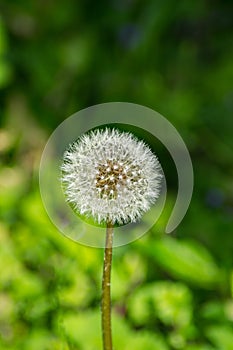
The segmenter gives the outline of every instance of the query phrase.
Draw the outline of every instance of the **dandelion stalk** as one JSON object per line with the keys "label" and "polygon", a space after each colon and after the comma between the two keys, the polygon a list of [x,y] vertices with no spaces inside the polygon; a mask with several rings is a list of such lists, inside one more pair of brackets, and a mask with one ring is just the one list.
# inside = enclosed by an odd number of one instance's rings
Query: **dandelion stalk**
{"label": "dandelion stalk", "polygon": [[103,350],[112,350],[112,342],[111,319],[111,275],[112,255],[113,233],[113,227],[111,223],[108,223],[106,231],[106,239],[104,257],[103,275],[102,284],[102,304],[101,302],[102,310],[102,330],[103,346]]}

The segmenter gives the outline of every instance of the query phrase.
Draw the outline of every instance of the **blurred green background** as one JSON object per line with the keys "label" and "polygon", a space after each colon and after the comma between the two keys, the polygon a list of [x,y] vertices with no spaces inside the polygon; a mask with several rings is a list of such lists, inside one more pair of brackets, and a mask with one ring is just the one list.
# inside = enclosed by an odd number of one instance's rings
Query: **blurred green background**
{"label": "blurred green background", "polygon": [[177,129],[188,146],[194,166],[195,186],[191,205],[183,221],[173,234],[165,237],[164,226],[174,203],[177,191],[177,180],[175,168],[168,154],[163,150],[158,154],[168,181],[168,196],[165,211],[156,226],[139,241],[114,250],[112,283],[114,349],[119,350],[183,350],[233,350],[233,241],[232,237],[233,191],[232,137],[233,123],[233,2],[229,0],[197,1],[152,0],[68,1],[1,0],[0,7],[0,267],[0,349],[45,350],[101,350],[100,309],[101,282],[103,251],[75,244],[62,236],[51,223],[42,205],[38,185],[38,172],[40,157],[46,141],[52,131],[70,114],[94,104],[113,101],[124,101],[145,105],[164,115]]}

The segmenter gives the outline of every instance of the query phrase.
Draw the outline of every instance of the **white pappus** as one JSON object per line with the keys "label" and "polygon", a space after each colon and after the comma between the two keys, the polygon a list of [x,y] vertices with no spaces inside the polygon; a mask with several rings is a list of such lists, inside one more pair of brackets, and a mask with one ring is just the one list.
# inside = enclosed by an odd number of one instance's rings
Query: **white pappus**
{"label": "white pappus", "polygon": [[82,215],[91,216],[96,222],[100,223],[125,224],[131,222],[135,222],[140,219],[145,212],[153,205],[159,196],[162,176],[160,164],[156,156],[145,142],[138,139],[131,133],[127,132],[123,132],[116,129],[104,128],[106,129],[96,129],[88,133],[84,134],[68,148],[64,155],[61,171],[62,172],[61,179],[67,201]]}

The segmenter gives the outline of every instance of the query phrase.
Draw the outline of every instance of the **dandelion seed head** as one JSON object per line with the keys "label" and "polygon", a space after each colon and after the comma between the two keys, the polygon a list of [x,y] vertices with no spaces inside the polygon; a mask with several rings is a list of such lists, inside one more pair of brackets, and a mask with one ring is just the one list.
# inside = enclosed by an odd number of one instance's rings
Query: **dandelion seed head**
{"label": "dandelion seed head", "polygon": [[105,129],[98,129],[83,135],[74,143],[69,148],[65,153],[61,168],[62,172],[62,182],[67,200],[80,213],[93,218],[97,223],[110,222],[120,224],[125,224],[129,222],[136,222],[155,202],[159,196],[161,179],[162,178],[161,169],[158,159],[146,144],[142,141],[137,139],[133,134],[112,129],[107,128]]}

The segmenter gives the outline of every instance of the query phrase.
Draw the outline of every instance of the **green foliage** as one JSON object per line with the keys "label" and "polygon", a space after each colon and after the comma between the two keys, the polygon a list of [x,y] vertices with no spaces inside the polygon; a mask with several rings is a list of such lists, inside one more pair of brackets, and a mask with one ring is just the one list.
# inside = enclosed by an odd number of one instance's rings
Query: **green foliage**
{"label": "green foliage", "polygon": [[206,332],[208,337],[216,346],[219,350],[229,350],[233,349],[233,334],[232,327],[222,326],[212,326],[208,328]]}
{"label": "green foliage", "polygon": [[189,339],[193,332],[193,310],[190,290],[184,285],[180,283],[164,282],[156,282],[141,288],[133,294],[129,300],[129,315],[137,326],[141,326],[145,324],[151,325],[158,323],[158,321],[166,327],[174,328],[173,332],[169,335],[168,342],[175,347],[182,348],[186,345],[186,339]]}
{"label": "green foliage", "polygon": [[191,294],[185,285],[169,282],[156,282],[154,283],[138,290],[140,291],[134,293],[130,299],[129,310],[130,314],[135,322],[139,325],[152,321],[157,317],[160,321],[166,325],[173,325],[177,328],[187,327],[191,324],[192,313]]}
{"label": "green foliage", "polygon": [[183,279],[187,281],[203,287],[208,287],[219,282],[220,272],[209,252],[202,246],[196,242],[176,240],[170,238],[166,238],[155,242],[145,249],[147,254],[151,255],[153,258],[173,276]]}
{"label": "green foliage", "polygon": [[[193,199],[186,216],[173,235],[164,237],[164,229],[177,193],[176,169],[166,149],[158,142],[154,145],[166,176],[168,190],[165,210],[158,222],[149,233],[135,243],[114,249],[112,279],[113,334],[115,350],[233,350],[233,270],[232,209],[233,197],[232,186],[233,106],[232,102],[233,60],[232,1],[209,2],[203,1],[114,1],[106,2],[74,1],[12,1],[2,0],[0,22],[0,261],[0,349],[17,350],[101,350],[100,304],[103,251],[76,244],[62,236],[50,221],[42,205],[38,185],[38,171],[41,154],[49,134],[70,114],[94,104],[111,101],[125,101],[145,105],[163,114],[172,122],[186,142],[193,161],[195,182]],[[148,224],[153,225],[153,217],[148,215]]]}
{"label": "green foliage", "polygon": [[11,79],[12,72],[11,67],[6,57],[8,48],[7,41],[7,39],[3,22],[0,16],[0,89],[5,87]]}
{"label": "green foliage", "polygon": [[[76,314],[67,314],[63,320],[63,326],[66,334],[73,346],[77,346],[85,350],[90,350],[101,349],[101,339],[100,335],[101,331],[100,324],[100,314],[99,310]],[[158,350],[169,350],[161,336],[155,333],[151,334],[144,331],[140,334],[137,332],[130,329],[127,323],[124,319],[114,314],[113,317],[113,340],[116,347],[123,350],[127,350],[129,348],[137,350],[145,349]]]}

